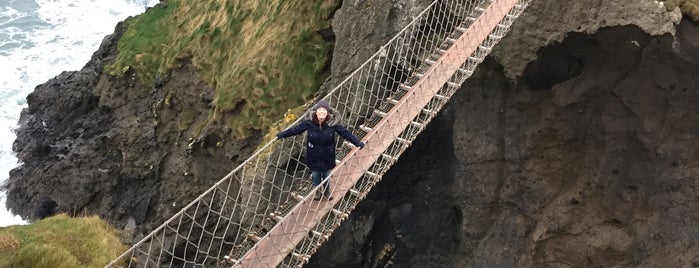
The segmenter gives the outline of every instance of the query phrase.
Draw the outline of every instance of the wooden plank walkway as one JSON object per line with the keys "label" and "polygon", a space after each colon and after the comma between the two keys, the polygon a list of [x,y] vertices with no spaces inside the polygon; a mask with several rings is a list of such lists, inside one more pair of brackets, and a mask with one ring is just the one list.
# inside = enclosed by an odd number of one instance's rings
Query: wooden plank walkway
{"label": "wooden plank walkway", "polygon": [[280,222],[274,227],[238,262],[237,267],[277,267],[283,260],[309,232],[341,199],[356,183],[378,158],[392,143],[428,103],[431,99],[488,36],[497,25],[513,7],[517,4],[518,0],[496,0],[484,12],[428,70],[423,74],[422,78],[413,85],[409,91],[363,139],[367,146],[362,150],[354,149],[337,166],[331,173],[331,187],[334,200],[313,201],[310,195],[303,200]]}

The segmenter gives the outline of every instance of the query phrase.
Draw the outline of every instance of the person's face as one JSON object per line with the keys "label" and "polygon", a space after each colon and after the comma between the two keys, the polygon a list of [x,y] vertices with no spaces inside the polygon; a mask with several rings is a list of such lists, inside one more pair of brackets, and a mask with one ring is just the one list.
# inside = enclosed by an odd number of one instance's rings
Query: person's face
{"label": "person's face", "polygon": [[317,108],[316,113],[317,118],[322,121],[326,119],[328,113],[326,109],[321,107],[322,108]]}

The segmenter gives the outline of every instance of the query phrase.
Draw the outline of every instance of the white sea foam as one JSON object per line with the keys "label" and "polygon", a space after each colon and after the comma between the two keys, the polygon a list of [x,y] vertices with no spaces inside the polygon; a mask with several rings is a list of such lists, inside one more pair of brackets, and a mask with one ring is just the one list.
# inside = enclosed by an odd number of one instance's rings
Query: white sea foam
{"label": "white sea foam", "polygon": [[[117,23],[130,16],[142,13],[146,7],[155,5],[159,0],[33,0],[0,0],[0,184],[9,177],[9,171],[17,165],[17,160],[11,149],[15,136],[13,131],[16,127],[21,110],[26,104],[25,96],[32,92],[35,86],[42,83],[64,71],[80,70],[99,46],[106,35],[112,33]],[[0,191],[0,226],[25,223],[18,217],[13,215],[6,210],[5,203],[6,194]]]}

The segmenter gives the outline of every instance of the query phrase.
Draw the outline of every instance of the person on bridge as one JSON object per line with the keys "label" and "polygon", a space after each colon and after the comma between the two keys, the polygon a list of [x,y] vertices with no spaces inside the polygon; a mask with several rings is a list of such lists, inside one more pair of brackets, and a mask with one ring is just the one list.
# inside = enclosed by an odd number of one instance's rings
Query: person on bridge
{"label": "person on bridge", "polygon": [[[361,149],[366,145],[343,126],[340,124],[341,118],[338,111],[330,107],[328,101],[322,100],[306,113],[307,119],[298,124],[276,134],[276,138],[285,138],[307,132],[307,145],[306,164],[311,170],[311,174],[313,185],[317,186],[329,176],[330,172],[336,165],[335,144],[335,133],[337,133],[343,138]],[[333,199],[329,188],[329,181],[326,181],[321,189],[315,192],[314,199],[319,200],[323,196],[329,199]]]}

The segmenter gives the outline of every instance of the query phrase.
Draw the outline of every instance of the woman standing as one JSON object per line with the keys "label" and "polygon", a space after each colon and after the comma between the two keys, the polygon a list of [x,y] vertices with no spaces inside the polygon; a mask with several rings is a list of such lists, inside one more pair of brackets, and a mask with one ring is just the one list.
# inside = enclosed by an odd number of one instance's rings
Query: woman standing
{"label": "woman standing", "polygon": [[[322,100],[306,113],[307,119],[296,125],[277,134],[277,138],[285,138],[307,132],[307,145],[306,164],[311,170],[311,176],[314,187],[318,185],[329,176],[330,172],[336,165],[335,157],[335,133],[337,133],[342,137],[361,149],[365,144],[340,124],[341,119],[337,110],[330,107],[327,101]],[[332,200],[329,187],[329,181],[326,181],[319,191],[315,192],[314,199],[319,200],[323,196]]]}

